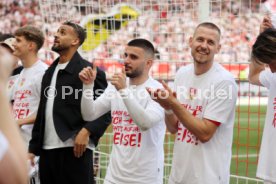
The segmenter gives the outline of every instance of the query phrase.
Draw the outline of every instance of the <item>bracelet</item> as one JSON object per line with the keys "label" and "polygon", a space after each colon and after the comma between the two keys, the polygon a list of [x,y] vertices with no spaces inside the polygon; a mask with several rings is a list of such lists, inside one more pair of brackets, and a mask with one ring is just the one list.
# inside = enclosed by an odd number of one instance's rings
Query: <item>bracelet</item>
{"label": "bracelet", "polygon": [[173,110],[171,109],[167,110],[165,110],[165,114],[167,115],[171,115],[174,114]]}

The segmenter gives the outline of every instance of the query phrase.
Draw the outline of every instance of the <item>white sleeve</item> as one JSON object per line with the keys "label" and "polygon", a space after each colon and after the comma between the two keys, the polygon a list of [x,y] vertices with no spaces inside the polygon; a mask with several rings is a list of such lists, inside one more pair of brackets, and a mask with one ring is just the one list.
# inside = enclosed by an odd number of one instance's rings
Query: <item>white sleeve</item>
{"label": "white sleeve", "polygon": [[232,114],[234,111],[236,103],[237,97],[237,86],[234,81],[222,81],[214,87],[215,88],[210,91],[212,91],[210,96],[208,100],[208,103],[205,109],[204,115],[203,118],[211,120],[216,121],[220,123],[226,123],[228,119]]}
{"label": "white sleeve", "polygon": [[270,87],[270,82],[273,81],[272,78],[272,73],[271,71],[266,69],[267,70],[263,70],[260,74],[259,77],[259,81],[260,81],[262,85],[269,89]]}
{"label": "white sleeve", "polygon": [[92,121],[98,118],[104,114],[111,110],[111,102],[106,93],[110,92],[110,90],[106,89],[103,94],[101,94],[94,102],[94,94],[93,90],[94,84],[90,84],[92,85],[83,85],[83,92],[81,102],[81,112],[82,116],[85,121]]}
{"label": "white sleeve", "polygon": [[[33,90],[33,94],[34,98],[32,101],[32,103],[33,109],[31,113],[29,113],[27,117],[29,117],[35,113],[37,113],[39,105],[41,93],[45,93],[44,92],[45,91],[41,92],[41,88],[42,78],[44,74],[45,73],[41,73],[37,76],[36,76],[35,80],[33,82],[32,86]],[[43,94],[45,95],[47,94]]]}
{"label": "white sleeve", "polygon": [[0,130],[0,161],[1,161],[8,149],[8,142],[5,137]]}
{"label": "white sleeve", "polygon": [[119,91],[121,96],[128,111],[128,112],[132,118],[134,123],[142,130],[145,131],[150,128],[161,122],[164,118],[164,111],[162,107],[148,96],[149,97],[147,103],[146,107],[142,107],[138,102],[138,101],[130,90],[126,88],[126,89],[121,90]]}

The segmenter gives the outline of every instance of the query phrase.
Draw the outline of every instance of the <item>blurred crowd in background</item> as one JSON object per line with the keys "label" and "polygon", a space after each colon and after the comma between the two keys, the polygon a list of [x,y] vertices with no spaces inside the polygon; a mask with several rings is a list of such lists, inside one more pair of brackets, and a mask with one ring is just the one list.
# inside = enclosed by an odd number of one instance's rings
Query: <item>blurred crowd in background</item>
{"label": "blurred crowd in background", "polygon": [[[126,26],[121,26],[119,30],[111,30],[108,38],[100,43],[93,51],[86,53],[86,57],[90,60],[95,59],[100,63],[109,63],[120,61],[124,44],[134,37],[142,37],[152,40],[159,54],[157,58],[160,62],[169,63],[188,62],[192,61],[189,49],[188,40],[198,22],[198,0],[164,0],[160,1],[154,0],[137,0],[133,1],[127,0],[42,0],[5,0],[0,1],[0,29],[2,33],[12,33],[19,27],[28,24],[34,25],[43,29],[47,36],[44,48],[40,52],[41,59],[48,63],[52,62],[56,55],[49,50],[53,42],[54,33],[62,21],[70,19],[79,22],[87,15],[92,14],[95,16],[112,17],[112,8],[116,5],[126,3],[140,12],[139,18],[127,22]],[[250,49],[259,31],[259,25],[264,13],[260,12],[261,0],[245,0],[241,1],[237,0],[212,0],[210,4],[210,20],[219,25],[222,31],[222,49],[216,60],[223,63],[245,63],[249,61],[250,54]],[[166,65],[164,69],[172,73],[177,69],[177,65],[169,69]]]}

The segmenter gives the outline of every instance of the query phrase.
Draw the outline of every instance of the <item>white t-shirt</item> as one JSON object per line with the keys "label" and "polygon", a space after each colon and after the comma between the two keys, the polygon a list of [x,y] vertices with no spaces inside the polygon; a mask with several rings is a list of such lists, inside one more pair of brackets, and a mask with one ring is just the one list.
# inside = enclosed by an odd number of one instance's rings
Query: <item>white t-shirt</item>
{"label": "white t-shirt", "polygon": [[[62,64],[58,64],[55,69],[54,73],[52,77],[50,86],[47,95],[48,96],[46,104],[45,121],[45,131],[44,135],[43,149],[51,149],[69,147],[74,147],[74,137],[73,137],[69,139],[64,142],[61,140],[57,134],[54,124],[53,117],[53,106],[56,93],[55,87],[56,85],[57,75],[59,71],[60,70],[64,70],[68,64],[70,62],[67,62]],[[90,141],[88,147],[89,149],[93,149],[95,147],[93,143]]]}
{"label": "white t-shirt", "polygon": [[13,100],[12,99],[12,96],[11,95],[13,94],[14,84],[16,84],[16,82],[19,76],[19,74],[9,77],[8,82],[8,91],[9,99]]}
{"label": "white t-shirt", "polygon": [[[113,85],[109,85],[103,94],[94,102],[94,106],[88,109],[92,109],[90,112],[94,113],[92,120],[111,110],[113,130],[113,145],[109,165],[105,179],[106,183],[127,184],[162,184],[164,156],[163,145],[165,132],[164,111],[160,105],[151,99],[146,89],[147,86],[154,89],[163,88],[161,84],[150,77],[146,82],[141,85],[133,87],[132,85],[126,89],[133,95],[124,101],[122,94],[116,90]],[[144,122],[137,122],[134,118],[139,119],[139,114],[142,119],[146,115],[149,117],[155,117],[148,129],[143,130],[140,128]],[[92,103],[86,99],[83,104],[88,102],[87,106],[91,105]],[[127,102],[133,102],[135,101],[140,105],[133,105]],[[128,104],[129,111],[127,108],[126,104]],[[92,110],[96,107],[95,111]],[[85,114],[84,117],[88,117]]]}
{"label": "white t-shirt", "polygon": [[5,137],[2,133],[0,130],[0,164],[2,159],[6,153],[8,149],[9,144],[8,143],[8,142]]}
{"label": "white t-shirt", "polygon": [[73,143],[73,141],[74,140],[70,139],[64,142],[59,138],[57,134],[54,126],[53,117],[53,106],[56,93],[55,87],[56,85],[57,73],[58,75],[59,70],[63,70],[67,66],[69,62],[65,62],[67,63],[59,64],[57,65],[54,72],[52,77],[51,82],[49,89],[47,93],[47,98],[45,114],[45,129],[44,136],[43,149],[52,149],[62,147],[72,147]]}
{"label": "white t-shirt", "polygon": [[259,79],[262,85],[268,88],[269,92],[268,103],[267,107],[266,118],[263,133],[262,141],[261,145],[259,158],[257,172],[257,177],[264,179],[264,180],[268,180],[272,182],[276,182],[276,73],[273,73],[269,70],[265,70],[260,73],[260,75]]}
{"label": "white t-shirt", "polygon": [[[37,62],[33,64],[30,68],[24,68],[19,75],[13,87],[11,97],[14,101],[13,107],[13,111],[14,117],[16,120],[25,118],[31,115],[37,111],[40,99],[41,83],[42,78],[45,72],[45,70],[49,67],[45,63],[39,60]],[[31,133],[32,131],[33,125],[23,125],[21,128],[21,132],[26,142],[28,143],[31,137]]]}
{"label": "white t-shirt", "polygon": [[237,96],[237,87],[234,79],[230,73],[217,63],[214,63],[210,70],[203,74],[198,76],[194,74],[194,64],[191,64],[185,67],[180,68],[176,75],[174,86],[174,90],[176,91],[178,100],[182,103],[185,108],[189,110],[191,114],[203,120],[203,118],[221,123],[218,127],[212,138],[208,142],[204,143],[200,142],[193,134],[180,123],[178,123],[178,132],[177,132],[174,146],[172,166],[171,174],[169,180],[169,184],[225,184],[229,183],[230,172],[231,150],[235,109],[235,107]]}

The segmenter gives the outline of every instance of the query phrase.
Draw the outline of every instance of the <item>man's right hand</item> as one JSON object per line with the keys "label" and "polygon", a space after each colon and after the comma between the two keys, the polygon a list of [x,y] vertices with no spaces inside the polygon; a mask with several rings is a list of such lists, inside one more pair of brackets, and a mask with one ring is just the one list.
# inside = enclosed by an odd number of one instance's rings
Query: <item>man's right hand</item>
{"label": "man's right hand", "polygon": [[96,78],[97,72],[97,68],[94,64],[93,70],[91,67],[82,68],[84,69],[79,73],[79,77],[82,82],[87,85],[92,84],[93,84]]}
{"label": "man's right hand", "polygon": [[35,161],[34,158],[35,160],[35,155],[32,153],[28,153],[28,160],[30,160],[31,166],[35,166]]}
{"label": "man's right hand", "polygon": [[265,30],[269,28],[273,28],[272,22],[270,17],[268,16],[264,17],[264,18],[260,26],[260,33],[264,32]]}

